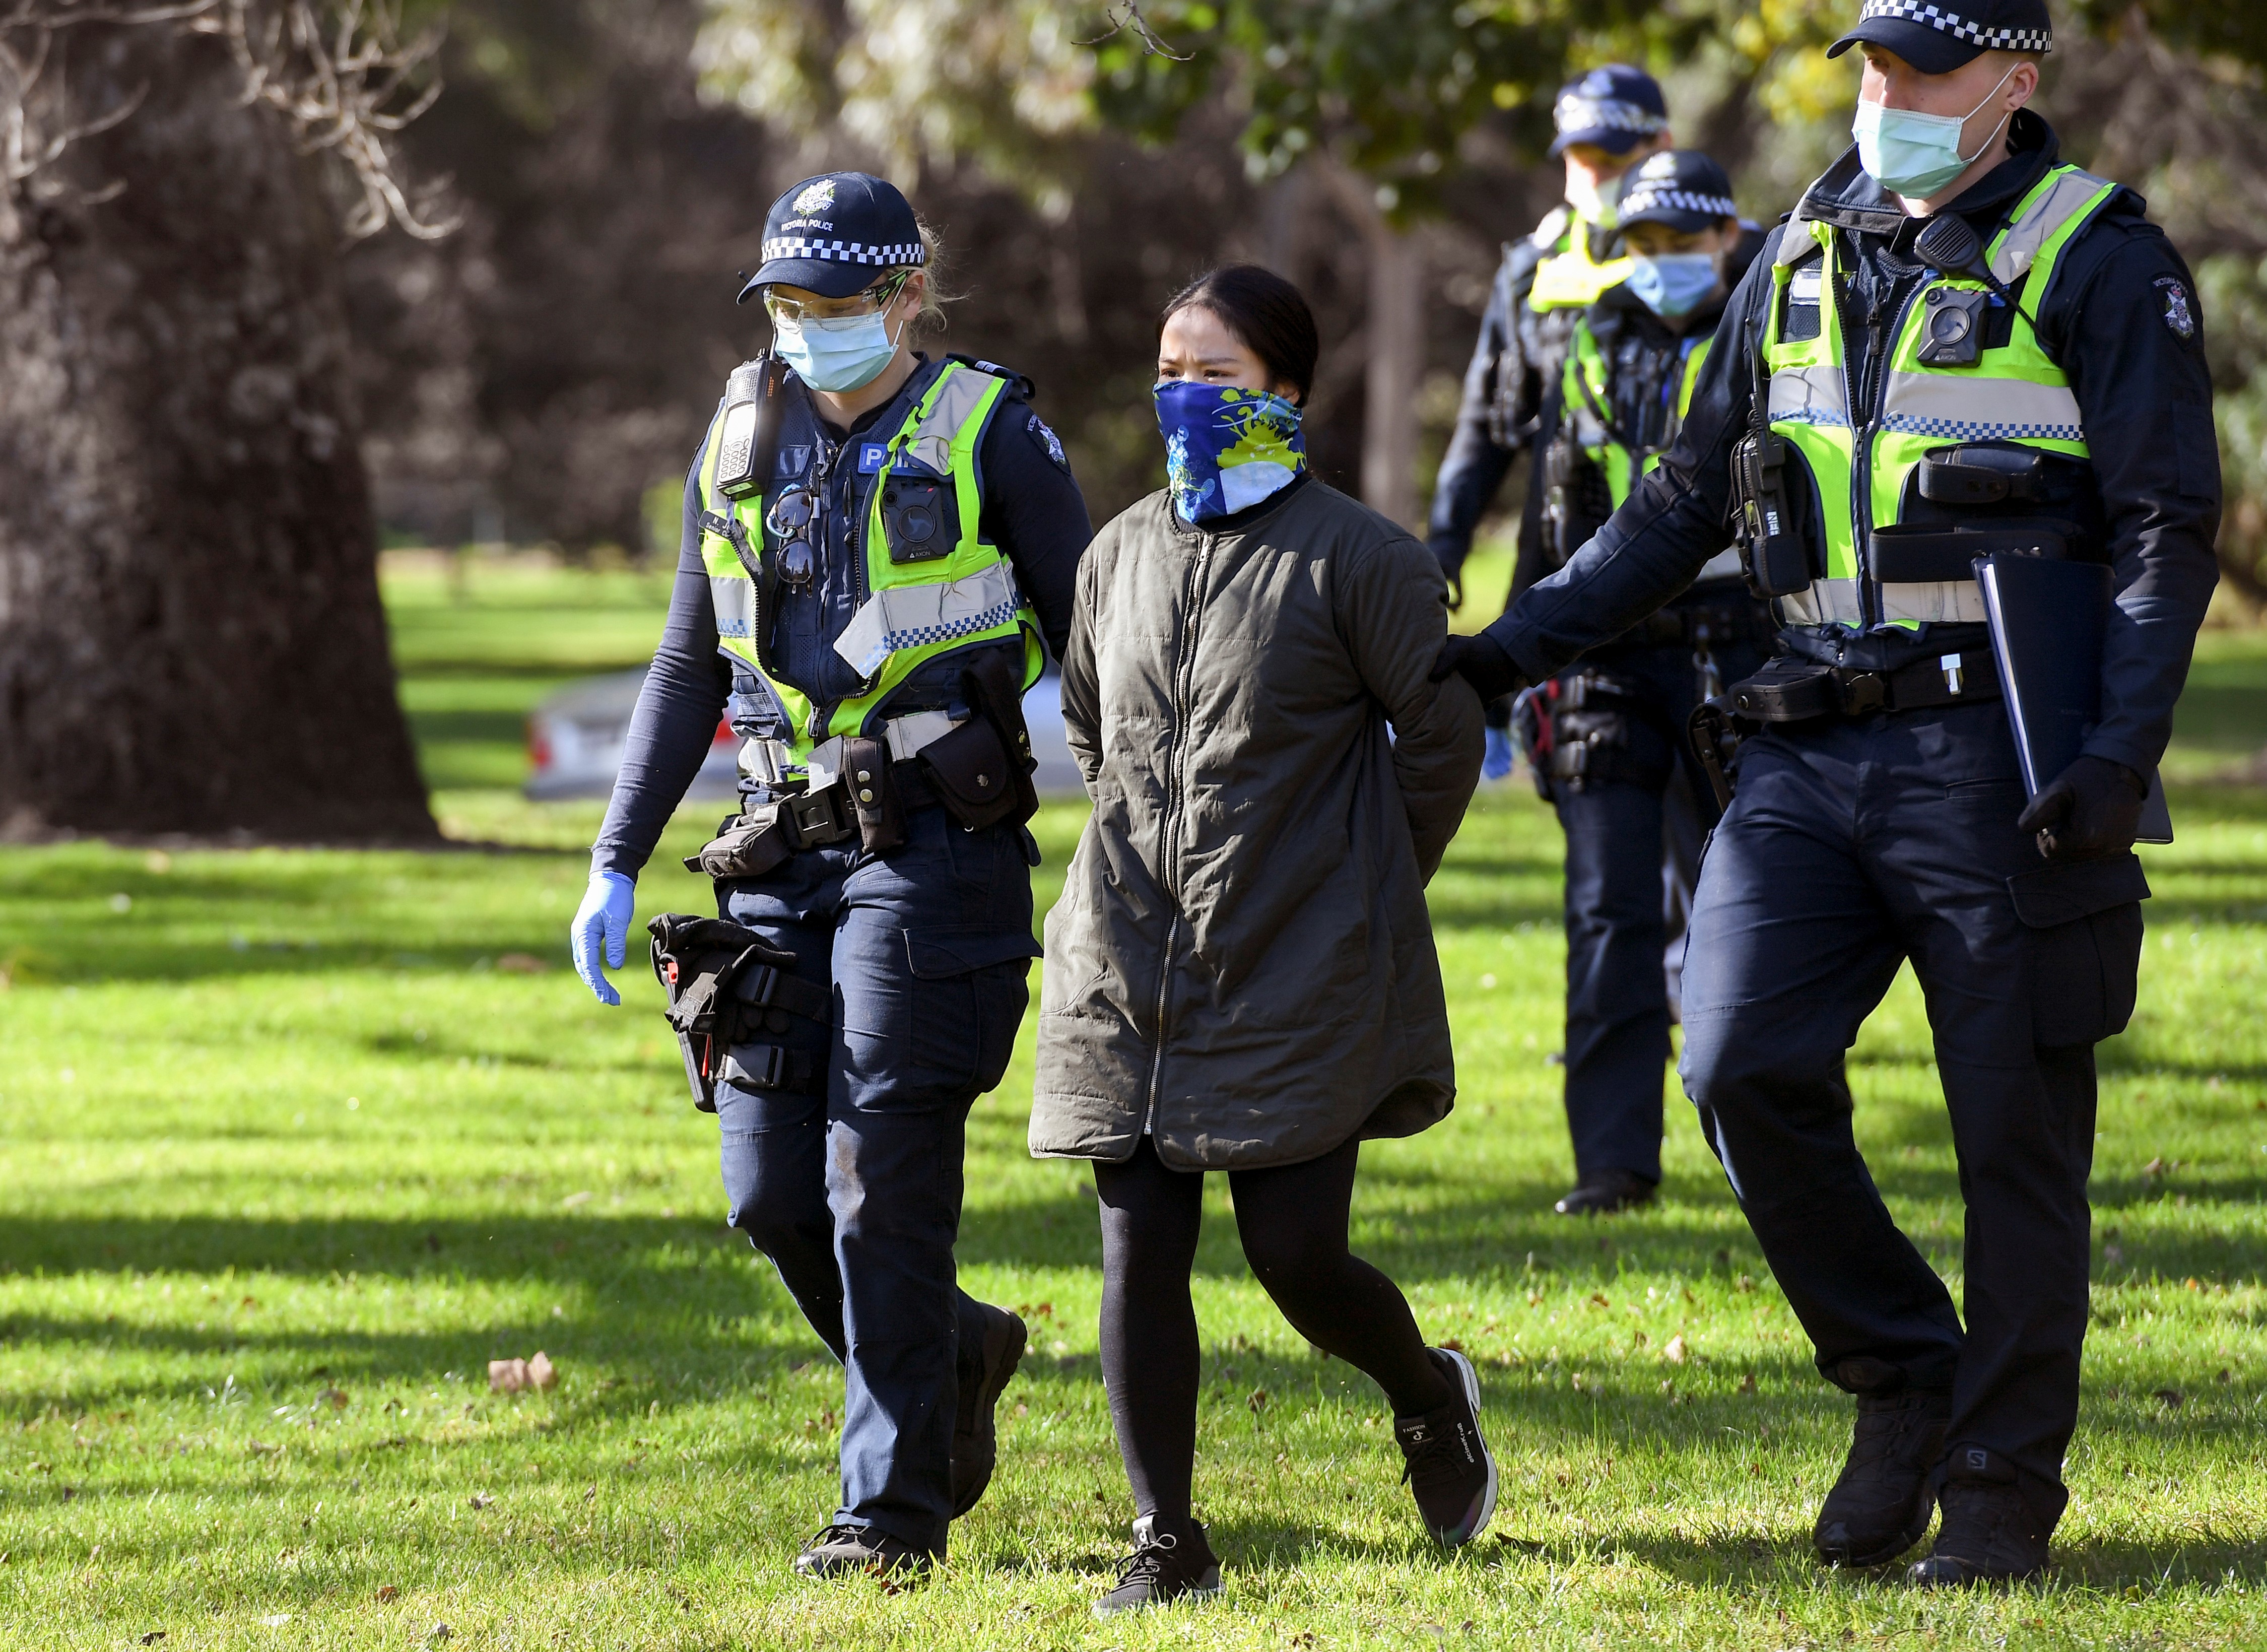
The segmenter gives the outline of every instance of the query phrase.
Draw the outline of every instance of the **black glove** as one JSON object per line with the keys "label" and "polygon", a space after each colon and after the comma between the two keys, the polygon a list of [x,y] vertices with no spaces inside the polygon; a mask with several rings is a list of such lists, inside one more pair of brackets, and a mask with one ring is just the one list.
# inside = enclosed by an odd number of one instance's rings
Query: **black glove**
{"label": "black glove", "polygon": [[1427,545],[1439,561],[1449,586],[1449,608],[1450,612],[1459,611],[1463,606],[1464,593],[1461,579],[1461,570],[1467,548],[1437,538]]}
{"label": "black glove", "polygon": [[2017,821],[2020,829],[2036,833],[2041,855],[2052,862],[2093,859],[2131,850],[2137,835],[2147,782],[2129,768],[2106,759],[2083,755],[2073,761],[2029,803]]}
{"label": "black glove", "polygon": [[1508,652],[1485,635],[1468,635],[1451,633],[1446,639],[1441,654],[1430,675],[1430,680],[1438,684],[1453,673],[1464,675],[1485,703],[1513,693],[1525,685],[1523,677]]}

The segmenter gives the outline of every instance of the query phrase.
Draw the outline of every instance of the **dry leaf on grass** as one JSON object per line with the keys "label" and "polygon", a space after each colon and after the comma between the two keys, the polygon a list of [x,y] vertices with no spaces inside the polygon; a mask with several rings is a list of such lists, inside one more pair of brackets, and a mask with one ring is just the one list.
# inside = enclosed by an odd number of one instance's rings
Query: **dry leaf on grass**
{"label": "dry leaf on grass", "polygon": [[529,1386],[529,1363],[525,1359],[515,1358],[505,1360],[491,1360],[488,1364],[488,1377],[491,1391],[509,1393],[520,1391]]}
{"label": "dry leaf on grass", "polygon": [[547,973],[552,966],[545,959],[525,952],[510,952],[500,956],[495,959],[494,968],[500,973],[530,974]]}
{"label": "dry leaf on grass", "polygon": [[1680,1364],[1685,1362],[1687,1351],[1685,1339],[1679,1333],[1673,1336],[1662,1349],[1663,1357],[1671,1362]]}

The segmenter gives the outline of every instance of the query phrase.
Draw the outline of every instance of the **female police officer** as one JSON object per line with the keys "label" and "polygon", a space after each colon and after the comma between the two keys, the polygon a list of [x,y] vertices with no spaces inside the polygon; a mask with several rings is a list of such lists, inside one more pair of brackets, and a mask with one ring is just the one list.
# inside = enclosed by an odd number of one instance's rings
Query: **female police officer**
{"label": "female police officer", "polygon": [[796,1560],[800,1573],[924,1569],[990,1479],[993,1408],[1024,1346],[1022,1322],[957,1290],[953,1263],[966,1111],[1003,1073],[1024,1010],[1031,944],[1026,752],[1019,701],[1049,643],[1060,652],[1089,518],[1055,437],[1029,407],[1030,383],[994,364],[916,354],[908,335],[935,307],[928,240],[905,197],[884,180],[846,172],[800,182],[771,208],[760,268],[740,297],[761,293],[775,327],[772,357],[736,372],[686,488],[679,576],[664,637],[642,692],[573,937],[578,968],[604,1002],[620,1002],[597,963],[621,964],[634,879],[699,767],[724,708],[743,740],[743,809],[698,860],[715,877],[718,911],[771,946],[785,976],[763,1038],[692,1063],[719,1115],[730,1220],[764,1252],[847,1373],[839,1511]]}
{"label": "female police officer", "polygon": [[[1622,633],[1685,585],[1720,544],[1739,459],[1751,576],[1779,598],[1784,658],[1730,694],[1754,731],[1700,875],[1685,971],[1684,1078],[1710,1140],[1828,1378],[1858,1398],[1853,1447],[1814,1532],[1822,1559],[1853,1565],[1891,1560],[1924,1533],[1941,1492],[1943,1526],[1912,1581],[1927,1586],[2026,1576],[2042,1568],[2062,1508],[2088,1304],[2088,1178],[2096,1095],[2093,1048],[2131,1012],[2147,885],[2131,846],[2216,575],[2219,457],[2193,282],[2131,192],[2059,161],[2052,129],[2026,107],[2051,37],[2045,0],[1976,0],[1957,13],[1909,0],[1870,0],[1834,50],[1864,49],[1855,147],[1812,186],[1728,305],[1678,444],[1592,541],[1479,638],[1451,642],[1444,659],[1490,695]],[[2095,720],[2080,756],[2026,804],[1971,557],[2004,546],[2111,565],[2115,584]],[[1852,1141],[1846,1049],[1906,958],[1926,993],[1965,1200],[1964,1326],[1932,1263],[1898,1230]]]}

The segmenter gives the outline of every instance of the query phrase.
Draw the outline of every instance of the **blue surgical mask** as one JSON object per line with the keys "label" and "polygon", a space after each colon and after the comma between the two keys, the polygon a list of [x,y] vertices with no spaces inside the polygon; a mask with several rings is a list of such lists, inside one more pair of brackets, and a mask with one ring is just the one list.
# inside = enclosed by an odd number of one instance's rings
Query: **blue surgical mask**
{"label": "blue surgical mask", "polygon": [[2007,121],[2004,118],[1974,154],[1962,156],[1958,146],[1966,121],[1996,97],[2013,70],[2012,65],[2007,76],[1965,116],[1936,115],[1860,101],[1852,125],[1862,167],[1890,193],[1912,199],[1927,199],[1939,193],[1995,143]]}
{"label": "blue surgical mask", "polygon": [[1182,519],[1194,524],[1230,515],[1263,501],[1289,484],[1305,466],[1300,407],[1271,392],[1170,379],[1154,386],[1157,415],[1166,449],[1169,488]]}
{"label": "blue surgical mask", "polygon": [[889,334],[886,315],[879,313],[831,319],[808,318],[797,323],[774,319],[774,350],[805,385],[815,390],[839,393],[857,390],[877,378],[896,356],[899,341]]}
{"label": "blue surgical mask", "polygon": [[1677,318],[1691,312],[1710,296],[1719,283],[1720,275],[1714,254],[1702,253],[1634,255],[1627,285],[1646,306],[1662,318]]}

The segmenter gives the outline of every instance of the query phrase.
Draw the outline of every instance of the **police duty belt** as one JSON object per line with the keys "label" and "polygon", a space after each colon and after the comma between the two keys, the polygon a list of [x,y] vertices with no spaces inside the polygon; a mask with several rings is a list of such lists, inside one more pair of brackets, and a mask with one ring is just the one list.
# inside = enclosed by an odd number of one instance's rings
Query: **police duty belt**
{"label": "police duty belt", "polygon": [[668,913],[654,918],[649,925],[653,970],[670,996],[664,1014],[678,1037],[695,1105],[701,1112],[715,1112],[715,1086],[720,1078],[752,1090],[818,1094],[825,1087],[823,1056],[810,1050],[792,1050],[763,1039],[786,1033],[796,1016],[826,1027],[832,1024],[833,992],[794,975],[794,956],[745,926],[726,920]]}

